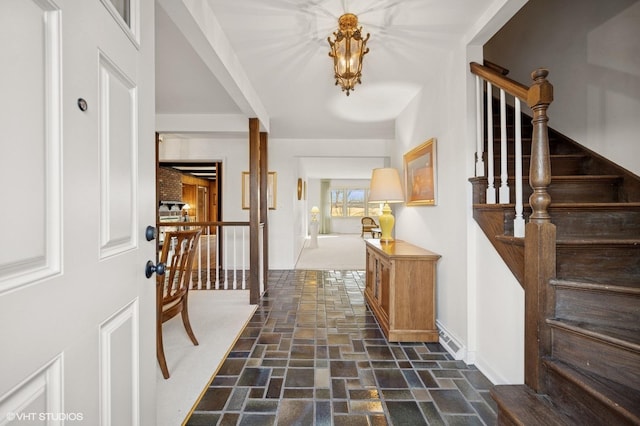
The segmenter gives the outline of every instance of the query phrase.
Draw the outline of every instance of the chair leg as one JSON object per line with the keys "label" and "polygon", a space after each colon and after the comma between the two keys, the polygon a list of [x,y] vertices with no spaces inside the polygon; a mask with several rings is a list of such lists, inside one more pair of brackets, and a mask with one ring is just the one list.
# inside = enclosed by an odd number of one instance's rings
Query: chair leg
{"label": "chair leg", "polygon": [[188,312],[188,300],[186,294],[182,302],[183,304],[181,314],[184,326],[187,333],[193,344],[197,346],[199,344],[192,329],[189,319]]}
{"label": "chair leg", "polygon": [[163,344],[162,331],[162,325],[161,320],[158,320],[156,329],[157,343],[156,347],[157,357],[158,362],[164,378],[168,379],[170,376],[168,369],[164,352]]}

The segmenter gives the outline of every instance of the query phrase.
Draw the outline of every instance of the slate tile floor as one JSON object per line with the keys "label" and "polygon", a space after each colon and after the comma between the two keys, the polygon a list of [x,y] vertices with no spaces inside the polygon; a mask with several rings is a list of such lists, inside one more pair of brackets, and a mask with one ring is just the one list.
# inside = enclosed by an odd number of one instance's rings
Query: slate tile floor
{"label": "slate tile floor", "polygon": [[474,367],[453,359],[439,343],[388,343],[363,298],[365,275],[363,271],[292,271],[270,271],[268,288],[256,312],[237,341],[188,420],[187,425],[492,425],[496,422],[496,407],[489,394],[490,381]]}

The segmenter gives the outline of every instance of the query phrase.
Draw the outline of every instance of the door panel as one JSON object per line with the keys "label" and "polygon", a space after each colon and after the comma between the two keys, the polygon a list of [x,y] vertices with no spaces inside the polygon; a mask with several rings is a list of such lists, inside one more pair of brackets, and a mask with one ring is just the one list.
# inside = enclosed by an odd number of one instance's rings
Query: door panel
{"label": "door panel", "polygon": [[146,225],[154,223],[154,159],[153,0],[133,0],[122,3],[136,12],[128,15],[133,31],[100,0],[1,0],[0,5],[0,37],[18,42],[0,44],[0,55],[5,58],[0,86],[0,131],[1,135],[0,178],[5,183],[2,192],[9,208],[0,208],[0,219],[6,225],[0,261],[0,424],[54,424],[71,423],[113,425],[155,425],[155,280],[144,278],[144,262],[155,257],[155,242],[147,242],[142,234]]}
{"label": "door panel", "polygon": [[124,425],[133,425],[138,424],[138,416],[137,409],[138,405],[137,396],[139,391],[138,350],[139,335],[138,337],[138,308],[136,300],[101,325],[100,330],[100,358],[101,396],[101,418],[102,424]]}
{"label": "door panel", "polygon": [[136,193],[137,135],[134,127],[137,108],[136,87],[132,80],[117,69],[115,63],[100,53],[100,148],[101,154],[100,158],[101,180],[100,190],[102,207],[101,228],[101,257],[108,257],[135,248],[136,244]]}
{"label": "door panel", "polygon": [[[61,239],[61,183],[60,176],[61,126],[61,102],[60,11],[51,3],[44,1],[5,0],[1,7],[13,13],[0,13],[0,38],[4,40],[19,40],[19,43],[1,43],[0,57],[4,58],[0,90],[3,99],[0,103],[0,127],[3,149],[0,158],[0,181],[4,183],[1,195],[7,203],[7,208],[0,209],[0,221],[9,225],[3,228],[3,240],[14,244],[0,251],[0,294],[57,274],[61,271],[60,249]],[[14,117],[29,117],[28,127]],[[15,169],[30,171],[16,176]],[[17,244],[27,240],[30,244]]]}

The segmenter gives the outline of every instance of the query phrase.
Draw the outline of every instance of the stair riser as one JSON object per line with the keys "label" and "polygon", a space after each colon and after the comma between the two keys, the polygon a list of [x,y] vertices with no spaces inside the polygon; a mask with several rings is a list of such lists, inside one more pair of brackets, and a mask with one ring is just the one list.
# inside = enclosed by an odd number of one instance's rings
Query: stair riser
{"label": "stair riser", "polygon": [[[582,175],[586,174],[583,168],[583,157],[551,157],[551,169],[553,174],[557,176]],[[515,160],[511,156],[507,162],[508,176],[515,176]],[[522,163],[522,172],[524,176],[528,176],[530,168],[530,158],[524,157]],[[499,152],[494,155],[494,167],[499,168],[500,162]]]}
{"label": "stair riser", "polygon": [[[608,211],[603,209],[592,210],[582,209],[575,209],[567,210],[550,206],[549,211],[552,223],[556,225],[557,238],[562,241],[571,239],[580,240],[587,238],[612,239],[640,239],[640,207],[636,210],[624,210],[612,209]],[[504,209],[504,226],[506,235],[513,235],[513,223],[515,216],[515,210],[510,207]],[[525,206],[522,214],[526,222],[532,212],[529,206]]]}
{"label": "stair riser", "polygon": [[574,246],[558,245],[556,257],[557,261],[556,270],[557,277],[563,279],[574,279],[579,280],[587,278],[593,282],[604,282],[614,285],[622,285],[630,287],[640,287],[640,249],[640,245],[616,246],[606,246],[602,245],[592,246],[588,245],[582,246]]}
{"label": "stair riser", "polygon": [[550,212],[552,223],[556,224],[557,232],[557,238],[561,240],[575,238],[579,239],[590,238],[604,238],[611,239],[615,238],[626,239],[640,239],[640,209],[636,210],[617,210],[607,211],[603,210],[587,211],[581,211],[575,210],[553,210]]}
{"label": "stair riser", "polygon": [[561,288],[556,288],[555,296],[556,304],[556,319],[561,319],[584,322],[599,326],[613,327],[634,330],[640,333],[640,297],[616,292],[606,292],[582,290],[571,288]]}
{"label": "stair riser", "polygon": [[[609,203],[618,202],[618,186],[616,182],[609,179],[604,180],[592,179],[581,181],[553,181],[549,187],[548,191],[551,197],[552,203]],[[476,204],[482,204],[486,203],[486,192],[487,184],[484,180],[474,182],[474,197],[473,202]],[[529,184],[528,180],[523,180],[523,204],[528,205],[529,198],[533,191]],[[515,183],[511,178],[507,182],[509,189],[510,202],[515,204]],[[499,190],[501,183],[500,177],[494,178],[494,186],[496,193],[496,201],[499,201]]]}
{"label": "stair riser", "polygon": [[[564,143],[562,140],[550,139],[549,142],[550,155],[575,154],[581,152],[575,146]],[[531,155],[531,136],[526,136],[523,132],[522,139],[522,155]],[[507,141],[507,155],[515,155],[515,138],[509,133]],[[494,133],[494,141],[493,148],[494,154],[501,153],[501,141],[498,133],[497,140]],[[485,139],[485,146],[487,146],[486,141],[486,136]]]}
{"label": "stair riser", "polygon": [[640,354],[631,350],[614,345],[560,328],[552,327],[552,337],[553,357],[569,364],[574,365],[580,369],[600,375],[629,387],[640,390]]}
{"label": "stair riser", "polygon": [[[575,383],[566,379],[551,369],[547,377],[548,383],[549,394],[556,404],[565,407],[565,414],[569,416],[574,420],[576,425],[608,425],[625,426],[637,425],[640,419],[628,418],[623,415],[611,407],[603,403],[586,392],[582,387]],[[568,407],[572,408],[569,413]]]}

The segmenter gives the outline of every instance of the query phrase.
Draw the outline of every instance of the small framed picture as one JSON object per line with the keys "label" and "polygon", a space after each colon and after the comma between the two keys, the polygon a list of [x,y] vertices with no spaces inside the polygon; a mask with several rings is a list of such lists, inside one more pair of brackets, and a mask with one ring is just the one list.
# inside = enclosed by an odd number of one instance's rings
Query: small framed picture
{"label": "small framed picture", "polygon": [[437,197],[436,146],[436,139],[432,138],[424,143],[404,154],[404,174],[406,198],[406,205],[413,206],[420,206],[418,205],[431,206],[436,205]]}
{"label": "small framed picture", "polygon": [[[277,183],[277,173],[273,171],[268,172],[267,189],[267,200],[268,208],[272,210],[276,209]],[[250,201],[250,173],[247,171],[242,171],[242,209],[249,209]]]}

